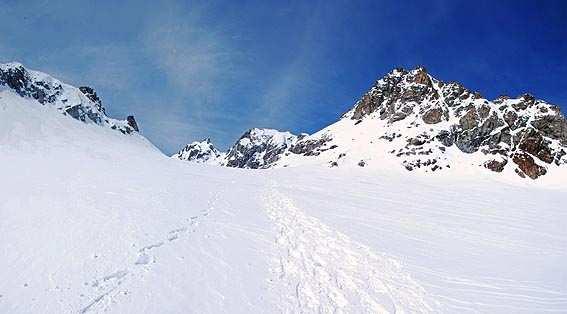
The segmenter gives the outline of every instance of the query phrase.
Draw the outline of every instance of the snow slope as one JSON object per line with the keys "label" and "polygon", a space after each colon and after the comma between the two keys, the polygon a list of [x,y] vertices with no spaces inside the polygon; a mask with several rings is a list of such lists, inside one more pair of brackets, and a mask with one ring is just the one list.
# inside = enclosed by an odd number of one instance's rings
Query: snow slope
{"label": "snow slope", "polygon": [[434,177],[393,167],[350,167],[324,168],[309,165],[257,171],[193,164],[166,157],[137,132],[128,136],[94,124],[85,124],[61,114],[56,110],[3,88],[0,92],[0,247],[0,313],[342,313],[538,313],[567,311],[567,214],[565,210],[566,181],[520,181],[490,174],[459,175],[450,173]]}

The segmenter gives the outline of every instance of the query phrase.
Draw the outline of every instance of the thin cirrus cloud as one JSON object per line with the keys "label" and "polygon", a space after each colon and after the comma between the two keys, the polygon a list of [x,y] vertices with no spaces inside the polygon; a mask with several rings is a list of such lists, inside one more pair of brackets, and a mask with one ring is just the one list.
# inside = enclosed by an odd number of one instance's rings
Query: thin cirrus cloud
{"label": "thin cirrus cloud", "polygon": [[[178,143],[168,143],[164,145],[170,152],[172,147],[178,147],[188,141],[195,140],[209,136],[221,140],[221,145],[226,146],[240,131],[239,122],[242,118],[242,112],[246,109],[231,101],[233,95],[230,90],[233,83],[245,79],[246,71],[241,63],[245,60],[244,53],[233,44],[231,34],[218,28],[205,13],[210,5],[195,5],[185,8],[174,5],[164,9],[149,18],[146,28],[140,36],[142,46],[150,61],[164,76],[167,92],[163,99],[166,103],[160,105],[161,110],[151,110],[155,115],[151,124],[159,125],[159,132],[172,136],[158,135],[163,138],[176,138]],[[172,119],[177,122],[169,123]]]}
{"label": "thin cirrus cloud", "polygon": [[229,73],[233,61],[229,48],[225,46],[221,35],[218,35],[192,20],[197,18],[187,18],[169,15],[165,17],[159,18],[149,26],[147,32],[142,36],[145,48],[159,68],[166,73],[168,80],[176,87],[191,93],[202,94],[212,93],[216,85],[221,83],[226,78],[221,75]]}
{"label": "thin cirrus cloud", "polygon": [[313,132],[335,121],[378,78],[394,67],[424,65],[439,79],[458,81],[490,98],[502,93],[513,95],[528,92],[559,105],[567,104],[562,78],[567,75],[565,35],[566,5],[561,2],[520,2],[509,4],[490,1],[465,3],[443,0],[405,4],[392,1],[241,1],[179,1],[171,0],[143,1],[127,0],[123,1],[39,0],[19,1],[5,0],[0,7],[0,61],[19,61],[31,68],[47,72],[73,85],[89,85],[95,88],[114,117],[136,114],[144,135],[169,155],[188,142],[210,136],[221,148],[226,148],[249,127],[268,127],[297,132]]}

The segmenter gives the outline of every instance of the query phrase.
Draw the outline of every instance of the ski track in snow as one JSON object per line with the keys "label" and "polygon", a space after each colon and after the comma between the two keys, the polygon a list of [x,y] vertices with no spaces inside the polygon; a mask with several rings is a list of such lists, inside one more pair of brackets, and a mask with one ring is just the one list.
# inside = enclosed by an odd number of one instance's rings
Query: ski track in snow
{"label": "ski track in snow", "polygon": [[427,304],[425,290],[407,274],[403,270],[400,263],[391,257],[373,252],[367,247],[350,240],[347,236],[332,229],[313,217],[308,216],[293,204],[291,200],[278,190],[276,184],[272,186],[264,196],[267,209],[267,213],[277,228],[276,249],[279,255],[274,259],[272,269],[275,278],[271,280],[275,290],[281,289],[281,313],[427,313],[438,312],[438,304]]}
{"label": "ski track in snow", "polygon": [[171,245],[183,236],[196,231],[196,228],[201,220],[209,215],[212,209],[213,211],[221,193],[217,191],[209,202],[208,209],[203,211],[198,215],[192,216],[187,219],[188,223],[178,228],[171,230],[164,236],[164,240],[147,245],[138,250],[136,260],[114,272],[100,278],[92,280],[90,285],[96,292],[89,303],[82,307],[79,311],[81,314],[89,312],[102,312],[107,310],[113,303],[117,302],[116,298],[122,294],[127,295],[129,289],[120,289],[123,284],[127,281],[143,277],[144,272],[150,271],[151,264],[156,263],[155,254],[163,247],[167,245]]}

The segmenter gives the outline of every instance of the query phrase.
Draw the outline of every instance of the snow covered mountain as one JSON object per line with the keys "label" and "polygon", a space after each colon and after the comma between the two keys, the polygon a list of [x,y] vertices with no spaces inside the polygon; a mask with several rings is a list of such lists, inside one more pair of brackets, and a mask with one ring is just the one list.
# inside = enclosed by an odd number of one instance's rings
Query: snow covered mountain
{"label": "snow covered mountain", "polygon": [[[414,111],[401,120],[381,119],[379,106],[370,111],[362,100],[338,122],[310,136],[254,128],[241,137],[225,157],[208,140],[191,144],[173,159],[165,156],[129,123],[108,118],[93,91],[73,88],[45,75],[4,64],[0,96],[0,272],[0,313],[480,313],[533,313],[566,312],[567,211],[563,211],[566,191],[564,166],[556,168],[536,181],[518,180],[516,173],[504,177],[473,167],[469,175],[461,175],[458,164],[431,176],[401,168],[400,159],[383,148],[393,144],[408,145],[405,137],[421,139],[423,119],[416,103]],[[475,153],[465,154],[456,144],[446,147],[447,162],[470,162],[471,156],[493,156],[482,152],[484,144]],[[396,126],[404,134],[387,140],[379,130]],[[515,100],[519,113],[546,107],[539,104],[526,105]],[[178,159],[224,164],[231,167],[196,165]],[[550,139],[555,128],[552,122],[548,129],[534,128]],[[452,119],[454,107],[449,107],[449,120],[430,125],[436,130]],[[421,125],[410,130],[401,129],[404,121]],[[316,166],[330,161],[339,166],[331,168]],[[438,138],[411,148],[437,144]],[[238,167],[275,169],[247,171]],[[75,106],[79,116],[66,111]],[[537,124],[537,116],[525,125]]]}
{"label": "snow covered mountain", "polygon": [[122,121],[110,118],[106,114],[102,101],[92,87],[84,86],[77,88],[64,83],[44,73],[26,69],[22,64],[15,62],[10,63],[0,64],[0,87],[9,88],[20,96],[37,100],[40,104],[54,107],[62,113],[80,121],[87,123],[92,123],[114,129],[126,134],[138,132],[138,126],[133,116],[128,116],[126,120]]}
{"label": "snow covered mountain", "polygon": [[282,132],[271,129],[263,129],[253,128],[244,133],[232,147],[225,153],[220,153],[208,139],[198,142],[194,142],[187,145],[172,157],[177,159],[199,163],[206,163],[238,168],[257,169],[269,168],[280,159],[282,154],[292,147],[294,143],[298,140],[298,137],[288,132]]}
{"label": "snow covered mountain", "polygon": [[181,160],[190,161],[197,163],[203,163],[220,165],[224,157],[224,154],[217,150],[208,138],[201,141],[196,141],[187,145],[177,153],[172,156],[172,158],[176,158]]}
{"label": "snow covered mountain", "polygon": [[[261,131],[253,128],[255,133],[266,132],[266,136],[255,137],[254,145],[249,143],[250,131],[243,135],[232,148],[220,164],[231,167],[248,168],[261,168],[294,166],[306,164],[326,164],[333,167],[348,165],[379,167],[392,162],[410,171],[433,172],[445,171],[452,167],[486,168],[495,172],[514,172],[520,176],[535,179],[559,167],[567,168],[567,121],[558,107],[527,94],[514,98],[503,96],[491,101],[457,83],[446,83],[432,77],[422,66],[413,70],[396,69],[377,81],[367,93],[337,122],[312,135],[295,136],[271,130]],[[273,146],[274,134],[277,134],[277,145]]]}

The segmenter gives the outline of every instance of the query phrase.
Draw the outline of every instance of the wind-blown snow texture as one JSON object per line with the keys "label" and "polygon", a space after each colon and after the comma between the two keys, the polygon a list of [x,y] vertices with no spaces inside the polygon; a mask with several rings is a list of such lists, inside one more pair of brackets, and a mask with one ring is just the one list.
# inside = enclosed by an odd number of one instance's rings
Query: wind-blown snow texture
{"label": "wind-blown snow texture", "polygon": [[[310,165],[254,171],[189,163],[166,157],[137,132],[128,136],[93,123],[83,123],[61,114],[57,107],[41,105],[34,97],[22,96],[9,87],[0,88],[0,253],[0,313],[281,313],[439,313],[538,313],[567,311],[567,214],[564,210],[565,177],[562,167],[535,181],[522,180],[515,174],[480,172],[471,167],[470,172],[443,171],[436,175],[401,169],[395,158],[377,167],[363,167],[346,162],[332,168]],[[271,150],[302,140],[271,132]],[[262,137],[263,132],[252,132],[250,139]],[[368,119],[362,123],[382,123]]]}

